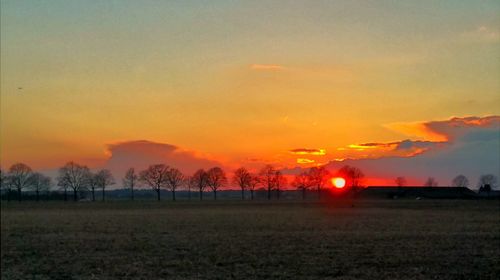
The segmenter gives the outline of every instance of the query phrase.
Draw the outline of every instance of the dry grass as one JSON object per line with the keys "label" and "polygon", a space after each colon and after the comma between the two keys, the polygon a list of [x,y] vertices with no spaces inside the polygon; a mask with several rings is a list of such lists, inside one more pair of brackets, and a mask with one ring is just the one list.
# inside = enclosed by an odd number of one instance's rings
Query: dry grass
{"label": "dry grass", "polygon": [[1,275],[3,279],[258,279],[270,278],[287,279],[497,279],[500,274],[500,211],[498,201],[425,201],[356,201],[354,209],[349,201],[319,204],[294,202],[267,203],[233,202],[204,203],[172,202],[42,203],[2,203],[1,220]]}

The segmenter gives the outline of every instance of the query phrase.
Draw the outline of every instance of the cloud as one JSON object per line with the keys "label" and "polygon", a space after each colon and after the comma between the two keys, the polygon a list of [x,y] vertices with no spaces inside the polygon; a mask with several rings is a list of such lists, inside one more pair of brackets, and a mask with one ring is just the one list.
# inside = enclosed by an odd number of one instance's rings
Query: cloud
{"label": "cloud", "polygon": [[209,168],[215,166],[220,166],[220,163],[205,156],[196,153],[192,151],[184,150],[174,145],[143,140],[128,141],[109,144],[107,147],[109,158],[105,164],[105,167],[110,169],[117,174],[123,174],[128,168],[133,167],[137,169],[145,169],[149,164],[163,163],[179,169],[183,172],[190,174],[200,168]]}
{"label": "cloud", "polygon": [[[449,185],[453,177],[459,174],[463,174],[469,177],[471,184],[475,184],[479,175],[488,173],[500,175],[500,116],[489,116],[485,117],[474,117],[452,118],[448,120],[424,122],[420,127],[425,127],[427,133],[420,136],[433,138],[437,134],[447,141],[441,142],[418,140],[405,140],[397,142],[388,143],[392,148],[388,156],[368,159],[350,159],[340,162],[331,161],[327,166],[332,169],[336,169],[345,164],[357,166],[363,170],[369,177],[388,178],[387,184],[393,183],[391,178],[398,176],[407,176],[412,184],[422,184],[425,179],[430,176],[437,178],[441,185]],[[378,143],[373,143],[369,145],[379,147]],[[382,147],[388,144],[382,143]]]}
{"label": "cloud", "polygon": [[[402,130],[406,133],[423,139],[416,140],[408,139],[397,141],[385,142],[373,142],[351,145],[337,150],[334,156],[339,158],[339,152],[345,159],[341,161],[332,158],[325,166],[334,172],[345,165],[355,166],[363,170],[367,178],[366,184],[384,184],[393,185],[394,178],[398,176],[405,176],[411,185],[422,185],[427,177],[435,177],[442,186],[450,185],[451,180],[460,173],[468,176],[473,188],[481,174],[495,174],[500,177],[500,116],[487,116],[485,117],[456,117],[446,120],[421,122],[401,125],[406,128],[412,127],[419,128],[415,130],[409,129]],[[291,174],[301,172],[303,168],[297,167],[286,171]]]}
{"label": "cloud", "polygon": [[484,42],[498,42],[500,39],[500,33],[498,30],[485,26],[480,26],[473,30],[467,31],[461,34],[461,37],[469,41]]}
{"label": "cloud", "polygon": [[304,158],[297,158],[296,162],[299,164],[308,164],[315,163],[315,160]]}
{"label": "cloud", "polygon": [[286,67],[280,65],[272,64],[253,64],[249,67],[252,69],[258,71],[278,71],[286,69]]}
{"label": "cloud", "polygon": [[351,155],[351,158],[377,158],[391,156],[409,157],[417,155],[427,151],[430,149],[442,146],[445,142],[438,142],[414,140],[406,139],[406,140],[384,143],[378,143],[374,142],[370,143],[352,144],[345,148],[336,149],[343,152],[347,155]]}
{"label": "cloud", "polygon": [[395,123],[386,125],[386,127],[406,135],[416,137],[422,140],[437,142],[441,142],[450,141],[464,134],[469,132],[470,129],[477,128],[484,128],[497,126],[498,127],[500,123],[500,116],[493,116],[479,117],[472,116],[468,117],[455,117],[448,120],[410,123]]}
{"label": "cloud", "polygon": [[288,152],[290,152],[297,155],[316,155],[321,156],[326,155],[326,150],[324,149],[313,149],[303,148],[299,148],[297,149],[293,149]]}

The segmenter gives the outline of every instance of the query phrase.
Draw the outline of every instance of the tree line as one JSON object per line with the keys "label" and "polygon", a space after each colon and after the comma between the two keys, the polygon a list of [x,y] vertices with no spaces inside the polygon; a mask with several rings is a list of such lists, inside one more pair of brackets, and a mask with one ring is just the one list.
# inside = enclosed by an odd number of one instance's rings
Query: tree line
{"label": "tree line", "polygon": [[[163,164],[154,164],[139,172],[133,168],[129,168],[122,179],[123,188],[130,190],[130,199],[134,200],[134,190],[139,187],[148,187],[155,192],[157,200],[161,200],[161,190],[170,190],[172,200],[176,201],[176,192],[181,189],[187,190],[190,198],[192,190],[199,192],[199,199],[203,200],[203,195],[207,190],[213,192],[213,199],[217,199],[217,192],[231,183],[241,190],[241,199],[245,199],[245,193],[250,192],[250,199],[254,200],[254,193],[259,187],[267,191],[267,199],[271,200],[273,196],[278,200],[285,187],[290,186],[300,192],[303,200],[308,192],[314,191],[320,200],[324,188],[333,175],[343,177],[346,181],[346,188],[355,193],[361,187],[364,174],[359,168],[346,165],[333,174],[323,166],[313,167],[294,176],[290,184],[282,171],[271,165],[266,165],[256,173],[252,173],[243,167],[237,168],[229,179],[224,170],[219,167],[213,167],[209,169],[200,169],[190,176],[182,173],[179,169]],[[6,193],[8,201],[15,192],[18,200],[22,200],[23,192],[28,191],[34,192],[36,201],[40,200],[41,192],[48,192],[56,185],[66,202],[72,194],[72,200],[77,201],[85,194],[89,194],[92,201],[96,201],[96,192],[101,191],[101,198],[104,202],[106,195],[106,188],[117,183],[110,170],[103,169],[93,172],[86,166],[73,162],[69,162],[58,170],[58,175],[55,183],[51,178],[33,170],[27,165],[23,163],[15,163],[5,172],[0,167],[0,184],[2,192]],[[488,174],[480,177],[479,187],[485,191],[498,183],[495,175]],[[460,175],[452,180],[452,186],[463,187],[468,187],[469,183],[467,177]],[[398,177],[394,180],[397,186],[402,187],[406,185],[406,178]],[[423,184],[430,187],[439,185],[436,180],[431,177]]]}

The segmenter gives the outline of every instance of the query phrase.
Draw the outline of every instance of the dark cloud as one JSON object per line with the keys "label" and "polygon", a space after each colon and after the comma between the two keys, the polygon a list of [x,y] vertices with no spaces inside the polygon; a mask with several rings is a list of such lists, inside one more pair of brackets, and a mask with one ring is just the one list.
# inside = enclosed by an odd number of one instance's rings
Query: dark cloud
{"label": "dark cloud", "polygon": [[116,174],[123,174],[125,170],[131,167],[138,169],[145,169],[149,164],[162,163],[179,169],[184,172],[189,174],[200,168],[209,168],[220,164],[217,162],[197,154],[192,151],[183,150],[176,146],[170,144],[153,142],[145,140],[140,140],[136,141],[131,141],[109,144],[108,149],[110,156],[104,167],[111,169]]}
{"label": "dark cloud", "polygon": [[[436,121],[419,124],[426,127],[430,133],[442,135],[448,141],[405,140],[387,143],[367,143],[352,146],[361,147],[374,147],[368,151],[380,149],[381,151],[376,158],[353,158],[342,161],[331,161],[325,166],[334,171],[345,165],[355,166],[363,170],[367,177],[374,178],[385,178],[386,184],[393,184],[393,179],[397,176],[404,176],[409,179],[409,183],[421,185],[427,177],[435,177],[441,185],[449,185],[452,179],[459,174],[468,176],[472,187],[475,187],[476,182],[481,174],[495,174],[500,177],[500,116],[489,116],[484,118],[478,117],[454,118],[444,121]],[[295,173],[300,172],[301,168],[288,169],[288,173]]]}

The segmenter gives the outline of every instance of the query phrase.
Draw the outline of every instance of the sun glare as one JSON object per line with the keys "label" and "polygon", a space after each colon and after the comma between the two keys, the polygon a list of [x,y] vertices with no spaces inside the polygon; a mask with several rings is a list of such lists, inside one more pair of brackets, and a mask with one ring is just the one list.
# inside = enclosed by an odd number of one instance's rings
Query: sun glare
{"label": "sun glare", "polygon": [[346,182],[344,178],[338,177],[336,177],[331,179],[333,185],[337,188],[342,188],[344,187]]}

